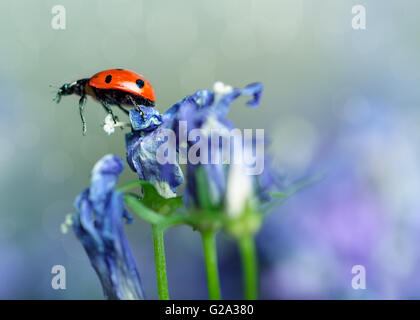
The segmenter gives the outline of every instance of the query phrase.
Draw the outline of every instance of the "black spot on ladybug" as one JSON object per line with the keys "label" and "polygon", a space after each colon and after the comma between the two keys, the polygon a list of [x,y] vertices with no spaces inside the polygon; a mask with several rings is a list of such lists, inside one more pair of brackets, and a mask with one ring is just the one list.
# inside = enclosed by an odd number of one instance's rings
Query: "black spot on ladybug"
{"label": "black spot on ladybug", "polygon": [[112,79],[112,76],[111,75],[107,75],[105,79],[106,84],[107,83],[110,83]]}
{"label": "black spot on ladybug", "polygon": [[115,70],[121,71],[125,69],[122,68],[118,68]]}
{"label": "black spot on ladybug", "polygon": [[144,81],[141,79],[137,79],[136,82],[137,85],[140,89],[143,88],[144,84]]}

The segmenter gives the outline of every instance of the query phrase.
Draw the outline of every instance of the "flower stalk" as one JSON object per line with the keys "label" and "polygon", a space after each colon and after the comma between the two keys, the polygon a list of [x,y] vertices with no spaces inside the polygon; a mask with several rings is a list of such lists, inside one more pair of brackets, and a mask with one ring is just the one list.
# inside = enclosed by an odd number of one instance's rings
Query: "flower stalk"
{"label": "flower stalk", "polygon": [[220,300],[221,298],[218,269],[217,257],[216,244],[216,232],[212,230],[206,230],[201,232],[203,248],[206,268],[208,288],[209,298],[211,300]]}
{"label": "flower stalk", "polygon": [[169,300],[169,296],[167,276],[166,263],[165,251],[164,240],[164,228],[158,225],[152,225],[153,237],[154,251],[156,274],[158,292],[158,296],[159,300]]}
{"label": "flower stalk", "polygon": [[254,300],[258,299],[258,260],[256,247],[255,243],[255,239],[253,235],[247,235],[238,239],[239,252],[240,254],[242,269],[243,285],[244,295],[244,299],[249,300]]}

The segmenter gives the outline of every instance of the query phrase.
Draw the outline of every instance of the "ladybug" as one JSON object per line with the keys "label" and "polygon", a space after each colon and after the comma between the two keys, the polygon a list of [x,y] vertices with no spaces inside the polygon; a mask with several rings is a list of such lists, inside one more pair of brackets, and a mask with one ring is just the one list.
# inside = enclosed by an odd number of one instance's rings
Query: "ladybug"
{"label": "ladybug", "polygon": [[82,123],[82,134],[86,135],[86,122],[83,114],[87,96],[90,96],[101,104],[107,113],[111,115],[115,124],[118,120],[110,106],[114,105],[128,115],[129,113],[128,108],[135,107],[144,118],[144,114],[139,107],[141,105],[154,107],[155,101],[154,90],[150,83],[141,75],[129,70],[119,68],[101,71],[88,78],[81,79],[71,83],[66,83],[61,86],[58,91],[55,99],[58,104],[63,96],[74,94],[80,96],[79,103],[79,111]]}

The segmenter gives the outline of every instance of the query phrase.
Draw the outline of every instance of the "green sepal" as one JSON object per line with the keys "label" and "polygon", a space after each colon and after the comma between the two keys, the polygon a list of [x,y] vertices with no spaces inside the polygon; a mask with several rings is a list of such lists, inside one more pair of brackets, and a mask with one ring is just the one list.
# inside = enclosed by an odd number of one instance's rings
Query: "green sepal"
{"label": "green sepal", "polygon": [[141,200],[136,196],[132,194],[125,194],[124,197],[126,204],[132,208],[134,212],[144,220],[149,223],[153,225],[156,225],[162,223],[165,219],[166,218],[162,216],[145,206]]}
{"label": "green sepal", "polygon": [[154,185],[147,181],[141,180],[137,180],[139,181],[132,182],[120,187],[119,190],[122,191],[126,191],[133,188],[137,186],[142,186],[143,193],[140,197],[141,203],[146,207],[162,215],[166,215],[170,214],[174,212],[181,207],[182,207],[183,203],[182,197],[178,196],[179,197],[166,198],[160,195],[156,189]]}
{"label": "green sepal", "polygon": [[241,214],[236,217],[228,217],[225,221],[225,231],[232,236],[237,239],[254,235],[258,232],[261,227],[263,219],[263,215],[261,213],[256,207],[254,201],[248,201],[246,206],[244,210]]}
{"label": "green sepal", "polygon": [[283,198],[287,197],[287,193],[283,192],[269,192],[269,195],[275,197],[279,198]]}

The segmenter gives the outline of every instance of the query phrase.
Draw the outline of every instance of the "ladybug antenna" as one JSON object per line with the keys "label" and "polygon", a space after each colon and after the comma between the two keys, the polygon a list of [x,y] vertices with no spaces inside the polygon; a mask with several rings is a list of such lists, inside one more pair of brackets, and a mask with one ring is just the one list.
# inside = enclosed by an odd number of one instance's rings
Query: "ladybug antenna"
{"label": "ladybug antenna", "polygon": [[54,85],[49,85],[50,88],[54,88],[55,89],[50,92],[55,92],[60,88],[58,86]]}
{"label": "ladybug antenna", "polygon": [[54,101],[58,104],[60,102],[62,94],[62,90],[61,87],[56,86],[52,85],[49,85],[50,88],[56,88],[54,89],[56,90],[52,91],[56,93],[55,97],[53,98],[53,102]]}
{"label": "ladybug antenna", "polygon": [[53,101],[57,101],[57,103],[59,102],[60,98],[58,93],[56,92],[60,90],[58,89],[61,87],[54,85],[50,84],[49,86],[50,88],[54,88],[55,89],[50,92],[52,93],[56,93],[56,95],[53,99]]}

